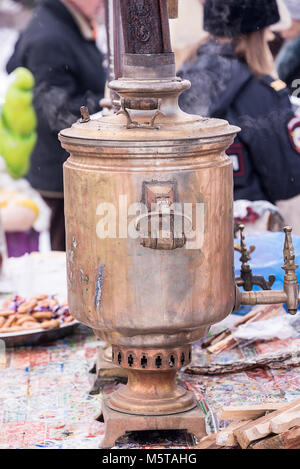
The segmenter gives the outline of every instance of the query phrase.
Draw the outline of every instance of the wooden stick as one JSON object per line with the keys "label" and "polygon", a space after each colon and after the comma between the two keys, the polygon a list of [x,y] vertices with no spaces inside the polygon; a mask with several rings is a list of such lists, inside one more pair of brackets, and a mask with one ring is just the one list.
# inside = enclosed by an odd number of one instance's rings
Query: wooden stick
{"label": "wooden stick", "polygon": [[271,429],[272,433],[279,434],[289,430],[291,428],[295,426],[299,426],[300,424],[300,407],[298,411],[296,411],[292,410],[292,411],[276,417],[271,421]]}
{"label": "wooden stick", "polygon": [[206,436],[200,440],[199,444],[195,446],[195,449],[216,449],[216,434],[212,434],[208,436]]}
{"label": "wooden stick", "polygon": [[296,411],[300,410],[300,399],[293,402],[288,404],[282,408],[276,411],[259,418],[251,423],[246,424],[234,431],[234,435],[236,436],[238,442],[243,449],[247,448],[251,442],[265,437],[269,435],[272,431],[271,424],[272,420],[279,415],[292,409]]}
{"label": "wooden stick", "polygon": [[209,337],[208,337],[201,343],[201,347],[203,348],[207,348],[212,345],[213,345],[219,341],[222,340],[232,333],[231,332],[229,328],[228,328],[223,331],[215,334],[213,334]]}
{"label": "wooden stick", "polygon": [[256,443],[250,445],[250,449],[300,449],[300,425],[293,428],[279,435],[278,435],[264,439]]}
{"label": "wooden stick", "polygon": [[216,444],[219,446],[233,447],[238,445],[237,439],[235,435],[234,436],[234,431],[247,423],[251,423],[249,419],[247,422],[243,421],[244,422],[234,422],[216,434]]}
{"label": "wooden stick", "polygon": [[230,335],[207,348],[207,351],[212,354],[218,354],[224,351],[227,351],[235,347],[242,341],[234,338],[232,334],[230,334]]}
{"label": "wooden stick", "polygon": [[264,306],[259,305],[259,306],[254,307],[250,312],[241,319],[234,323],[234,327],[236,328],[243,324],[252,322],[256,322],[260,320],[264,320],[269,318],[271,317],[275,317],[284,313],[284,311],[282,305],[262,305]]}
{"label": "wooden stick", "polygon": [[203,438],[202,438],[198,445],[194,446],[194,449],[208,449],[210,450],[215,449],[219,450],[224,449],[234,449],[230,446],[218,446],[216,442],[217,434],[212,434]]}
{"label": "wooden stick", "polygon": [[239,421],[251,420],[256,419],[264,415],[268,412],[270,412],[281,409],[286,406],[286,402],[273,402],[269,403],[265,403],[253,405],[237,406],[226,406],[222,407],[220,418],[222,420],[228,420]]}

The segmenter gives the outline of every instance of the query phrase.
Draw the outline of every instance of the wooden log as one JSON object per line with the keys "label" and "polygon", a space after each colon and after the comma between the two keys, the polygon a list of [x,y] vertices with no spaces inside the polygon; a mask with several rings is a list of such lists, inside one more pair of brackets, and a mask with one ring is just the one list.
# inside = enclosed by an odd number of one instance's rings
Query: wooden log
{"label": "wooden log", "polygon": [[193,449],[198,449],[202,450],[209,449],[209,450],[216,449],[218,450],[223,449],[233,449],[233,447],[229,446],[221,446],[216,443],[216,440],[217,434],[212,434],[210,435],[205,437],[200,440],[199,444],[193,447]]}
{"label": "wooden log", "polygon": [[293,410],[289,412],[285,413],[274,418],[271,422],[271,432],[277,434],[283,433],[283,432],[287,431],[293,427],[298,426],[300,425],[300,407],[298,411]]}
{"label": "wooden log", "polygon": [[234,323],[234,327],[236,328],[243,324],[268,319],[272,317],[275,317],[284,313],[284,309],[283,309],[282,305],[258,305],[253,308],[248,314],[244,316],[236,322]]}
{"label": "wooden log", "polygon": [[254,449],[300,449],[300,426],[297,426],[285,432],[278,435],[272,437],[266,438],[256,443],[251,444],[249,448]]}
{"label": "wooden log", "polygon": [[213,434],[206,436],[200,440],[199,444],[195,446],[195,449],[216,449],[216,434]]}
{"label": "wooden log", "polygon": [[[241,422],[234,422],[216,434],[216,443],[218,446],[227,447],[234,447],[238,445],[237,439],[235,435],[234,436],[234,431],[246,423],[245,421]],[[250,423],[250,420],[246,421]]]}
{"label": "wooden log", "polygon": [[210,346],[215,344],[220,341],[224,339],[229,335],[231,334],[231,332],[229,328],[228,328],[223,331],[215,334],[213,334],[205,339],[201,344],[202,349],[203,348],[207,348]]}
{"label": "wooden log", "polygon": [[228,420],[239,421],[251,420],[256,419],[264,415],[268,412],[272,412],[283,408],[286,404],[286,402],[276,402],[272,403],[265,403],[253,405],[239,406],[226,406],[222,407],[220,418],[222,420]]}
{"label": "wooden log", "polygon": [[241,448],[246,449],[250,444],[252,442],[256,440],[261,439],[267,436],[272,432],[271,423],[273,419],[282,414],[286,413],[292,409],[297,412],[300,408],[300,399],[293,402],[288,404],[282,408],[276,411],[270,413],[252,422],[246,424],[234,431],[234,433]]}
{"label": "wooden log", "polygon": [[265,309],[265,307],[260,307],[259,305],[259,311],[257,311],[257,307],[254,307],[250,312],[243,316],[234,323],[234,327],[238,327],[238,326],[246,323],[253,318],[257,316],[258,312],[262,312],[261,311],[262,308]]}
{"label": "wooden log", "polygon": [[236,347],[240,341],[240,340],[234,338],[232,334],[231,334],[224,338],[225,339],[219,341],[213,345],[209,346],[207,349],[208,352],[215,355],[225,351],[231,350],[231,349]]}

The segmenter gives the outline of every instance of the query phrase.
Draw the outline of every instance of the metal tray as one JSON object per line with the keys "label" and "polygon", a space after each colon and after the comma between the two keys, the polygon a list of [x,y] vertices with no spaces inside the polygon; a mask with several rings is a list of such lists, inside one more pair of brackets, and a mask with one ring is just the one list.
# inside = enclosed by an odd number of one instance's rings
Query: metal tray
{"label": "metal tray", "polygon": [[12,347],[32,345],[43,345],[65,337],[73,333],[75,329],[80,323],[75,320],[70,323],[62,325],[58,328],[45,330],[40,328],[40,329],[7,333],[3,334],[0,334],[0,340],[4,341],[6,347]]}

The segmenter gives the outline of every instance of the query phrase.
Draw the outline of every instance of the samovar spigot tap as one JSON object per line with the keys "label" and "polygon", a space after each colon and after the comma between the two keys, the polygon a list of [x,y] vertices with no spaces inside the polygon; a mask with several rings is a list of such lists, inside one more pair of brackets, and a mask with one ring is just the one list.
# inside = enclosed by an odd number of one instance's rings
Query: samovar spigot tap
{"label": "samovar spigot tap", "polygon": [[[236,279],[236,302],[234,311],[237,311],[241,305],[276,304],[286,304],[287,309],[290,314],[296,314],[298,309],[300,300],[299,293],[299,285],[296,273],[298,267],[295,263],[295,254],[292,239],[292,228],[288,226],[284,228],[285,238],[283,253],[284,257],[284,264],[282,267],[285,271],[283,291],[277,290],[264,289],[264,291],[254,291],[246,290],[245,286],[249,287],[251,281],[253,286],[254,284],[259,285],[258,281],[254,283],[255,275],[251,279],[248,272],[246,271],[248,283],[245,283],[243,276],[243,268],[241,271],[241,277]],[[241,227],[241,249],[246,247],[243,235],[243,227]],[[274,283],[275,277],[270,275],[269,279],[269,283],[271,279],[271,285]],[[238,286],[243,286],[246,291],[241,292]],[[249,257],[249,251],[247,255],[243,258]]]}

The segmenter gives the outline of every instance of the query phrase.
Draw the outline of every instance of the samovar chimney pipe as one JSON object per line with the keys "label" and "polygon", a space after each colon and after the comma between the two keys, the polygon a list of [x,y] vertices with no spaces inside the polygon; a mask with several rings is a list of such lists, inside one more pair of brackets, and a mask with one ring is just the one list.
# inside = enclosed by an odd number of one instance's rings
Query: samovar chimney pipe
{"label": "samovar chimney pipe", "polygon": [[123,73],[124,78],[145,80],[149,78],[154,79],[175,78],[175,58],[171,46],[168,12],[168,4],[167,0],[120,0],[120,7],[124,40]]}
{"label": "samovar chimney pipe", "polygon": [[121,12],[124,38],[125,54],[159,54],[172,52],[171,45],[169,25],[167,0],[121,0]]}

